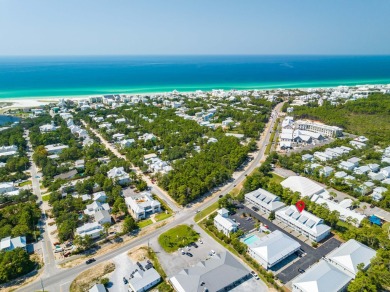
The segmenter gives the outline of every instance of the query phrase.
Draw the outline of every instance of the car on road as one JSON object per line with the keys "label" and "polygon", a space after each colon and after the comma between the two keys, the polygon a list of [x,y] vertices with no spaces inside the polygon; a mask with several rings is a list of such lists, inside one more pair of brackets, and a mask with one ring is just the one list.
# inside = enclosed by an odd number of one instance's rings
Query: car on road
{"label": "car on road", "polygon": [[219,198],[222,198],[223,196],[224,195],[219,195]]}
{"label": "car on road", "polygon": [[36,175],[35,178],[40,178],[40,176]]}
{"label": "car on road", "polygon": [[198,248],[198,245],[194,242],[193,241],[190,245],[196,248]]}
{"label": "car on road", "polygon": [[305,270],[304,270],[300,268],[298,268],[299,273],[305,273]]}
{"label": "car on road", "polygon": [[125,285],[128,284],[128,280],[124,277],[123,278],[123,282]]}
{"label": "car on road", "polygon": [[96,260],[97,259],[91,258],[87,260],[86,263],[87,265],[92,263],[96,261]]}
{"label": "car on road", "polygon": [[188,252],[185,254],[190,257],[193,257],[192,253]]}

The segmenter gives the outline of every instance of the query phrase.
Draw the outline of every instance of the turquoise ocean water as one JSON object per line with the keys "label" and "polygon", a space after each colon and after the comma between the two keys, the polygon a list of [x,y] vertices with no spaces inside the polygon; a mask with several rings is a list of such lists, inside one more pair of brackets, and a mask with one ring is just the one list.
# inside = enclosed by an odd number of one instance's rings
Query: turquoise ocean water
{"label": "turquoise ocean water", "polygon": [[144,93],[163,92],[175,90],[186,91],[220,89],[266,89],[281,88],[326,87],[342,85],[377,84],[390,83],[390,56],[119,56],[115,57],[0,57],[0,98],[43,97],[74,96],[113,93]]}

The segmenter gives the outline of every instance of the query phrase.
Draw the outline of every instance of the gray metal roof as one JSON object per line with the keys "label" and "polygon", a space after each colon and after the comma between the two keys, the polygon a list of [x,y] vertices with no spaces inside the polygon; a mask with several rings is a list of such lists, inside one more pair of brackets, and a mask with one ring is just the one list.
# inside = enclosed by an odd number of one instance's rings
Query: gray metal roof
{"label": "gray metal roof", "polygon": [[358,271],[357,266],[361,263],[363,263],[365,268],[369,266],[371,259],[376,255],[376,251],[365,245],[353,239],[351,239],[343,244],[338,248],[334,250],[325,257],[337,265],[338,265],[344,268],[348,271],[354,275],[356,275]]}
{"label": "gray metal roof", "polygon": [[104,285],[100,284],[96,284],[88,291],[91,292],[106,292],[106,287],[105,289]]}
{"label": "gray metal roof", "polygon": [[140,270],[139,270],[133,274],[134,277],[129,279],[129,284],[131,288],[135,291],[142,291],[145,287],[149,287],[150,284],[158,282],[161,278],[157,271],[153,268],[144,271]]}
{"label": "gray metal roof", "polygon": [[206,288],[210,292],[218,291],[245,277],[249,272],[234,256],[227,252],[223,252],[223,253],[215,255],[208,260],[199,262],[196,266],[183,270],[176,275],[170,278],[171,283],[175,287],[176,291],[195,292],[203,292]]}
{"label": "gray metal roof", "polygon": [[321,260],[318,264],[314,265],[303,274],[299,275],[298,277],[293,280],[293,286],[298,288],[303,292],[322,292],[339,291],[347,285],[353,278],[345,274],[335,267],[329,263],[323,260]]}
{"label": "gray metal roof", "polygon": [[260,257],[266,261],[269,267],[273,266],[283,258],[295,252],[300,248],[300,244],[295,240],[278,230],[273,232],[248,245],[248,247],[256,253]]}

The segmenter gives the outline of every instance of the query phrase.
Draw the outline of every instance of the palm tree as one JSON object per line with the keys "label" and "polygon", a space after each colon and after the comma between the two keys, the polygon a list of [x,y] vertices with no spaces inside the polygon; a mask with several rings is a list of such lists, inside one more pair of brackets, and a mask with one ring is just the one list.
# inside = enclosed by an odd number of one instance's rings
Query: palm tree
{"label": "palm tree", "polygon": [[108,232],[111,225],[109,222],[105,222],[104,224],[103,222],[103,227],[106,234],[106,236],[108,236]]}

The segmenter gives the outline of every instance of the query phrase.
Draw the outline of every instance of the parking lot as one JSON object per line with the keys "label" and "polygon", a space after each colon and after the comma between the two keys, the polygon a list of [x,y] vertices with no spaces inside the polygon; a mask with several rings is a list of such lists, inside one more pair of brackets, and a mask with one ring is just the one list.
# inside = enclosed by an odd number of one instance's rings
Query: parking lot
{"label": "parking lot", "polygon": [[150,243],[153,249],[156,253],[162,266],[166,273],[169,278],[184,269],[195,265],[199,262],[211,257],[209,254],[212,249],[216,253],[224,252],[224,248],[218,244],[198,226],[194,225],[193,227],[195,231],[200,233],[203,244],[197,242],[198,248],[192,247],[188,250],[187,248],[182,249],[186,252],[190,252],[193,256],[183,255],[180,250],[170,253],[165,252],[157,242],[157,238],[153,239]]}
{"label": "parking lot", "polygon": [[253,220],[253,218],[249,216],[245,217],[242,214],[242,212],[238,212],[233,215],[230,216],[230,218],[236,222],[239,226],[239,230],[240,229],[245,233],[247,233],[254,229],[255,229],[255,220]]}
{"label": "parking lot", "polygon": [[317,262],[323,257],[339,246],[340,246],[341,242],[335,238],[331,236],[317,248],[313,248],[310,241],[304,236],[293,230],[285,224],[277,220],[269,221],[267,215],[261,215],[250,208],[250,207],[246,206],[238,212],[245,212],[252,215],[252,216],[268,226],[271,231],[278,230],[288,235],[296,240],[300,243],[302,249],[306,254],[300,258],[290,258],[290,263],[286,263],[282,268],[276,271],[276,276],[282,283],[286,283],[290,281],[294,278],[299,275],[299,269],[305,270]]}

